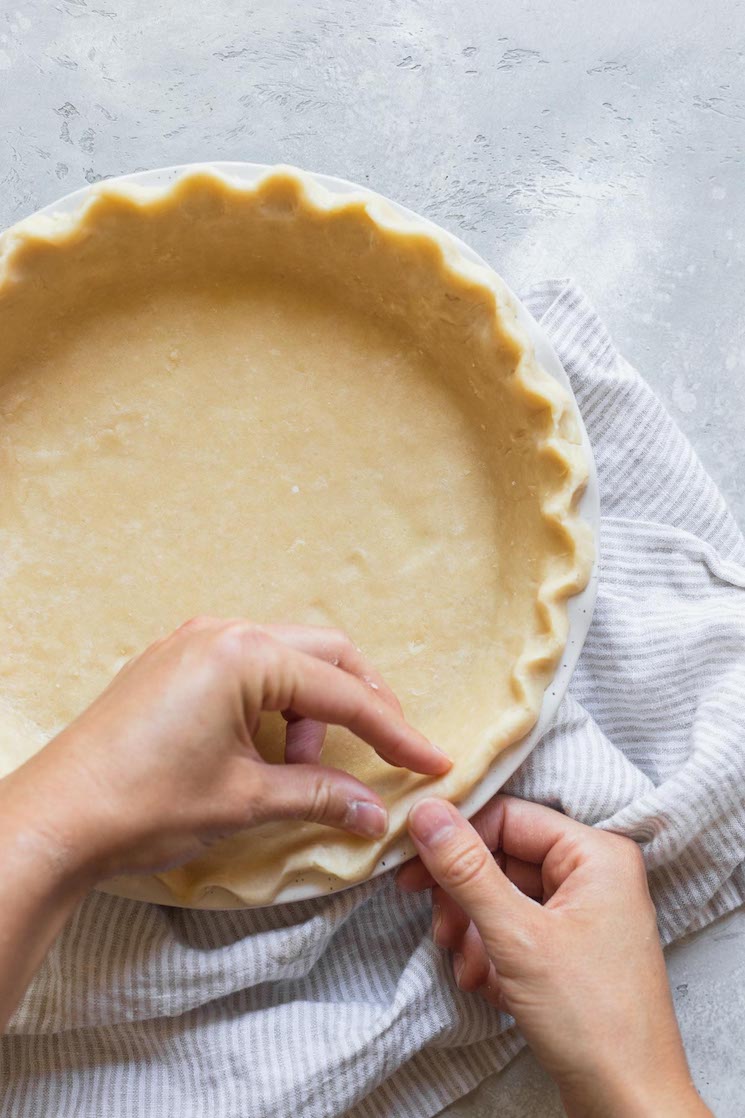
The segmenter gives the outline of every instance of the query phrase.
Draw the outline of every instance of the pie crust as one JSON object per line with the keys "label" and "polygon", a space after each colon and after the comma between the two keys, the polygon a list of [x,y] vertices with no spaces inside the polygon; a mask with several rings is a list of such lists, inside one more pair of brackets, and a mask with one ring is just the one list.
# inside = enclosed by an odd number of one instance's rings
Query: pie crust
{"label": "pie crust", "polygon": [[[451,773],[435,780],[392,768],[345,731],[330,730],[323,762],[347,768],[382,793],[391,814],[386,842],[372,843],[314,824],[273,824],[233,837],[183,868],[147,878],[118,879],[108,887],[125,895],[195,907],[267,904],[286,886],[303,881],[327,890],[364,879],[404,828],[407,809],[425,789],[458,801],[477,783],[497,754],[531,729],[567,638],[566,599],[587,584],[593,553],[591,534],[576,508],[588,472],[574,410],[565,390],[538,365],[506,288],[494,273],[465,259],[445,233],[407,221],[381,198],[331,193],[298,170],[280,166],[249,187],[208,171],[191,172],[164,188],[101,183],[74,214],[29,218],[0,236],[0,587],[0,775],[12,770],[90,702],[124,660],[196,613],[325,624],[347,629],[396,690],[409,719],[456,760]],[[281,759],[281,721],[269,718],[258,743],[269,760]]]}

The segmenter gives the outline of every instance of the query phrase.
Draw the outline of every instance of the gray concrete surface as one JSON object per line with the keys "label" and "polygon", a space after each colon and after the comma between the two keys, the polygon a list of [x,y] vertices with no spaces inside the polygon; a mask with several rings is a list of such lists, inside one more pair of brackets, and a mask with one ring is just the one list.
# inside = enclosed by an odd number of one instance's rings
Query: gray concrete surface
{"label": "gray concrete surface", "polygon": [[[742,312],[745,271],[745,10],[739,0],[703,5],[697,0],[460,0],[252,0],[161,0],[0,0],[0,227],[80,185],[131,170],[208,158],[285,161],[364,182],[430,216],[468,240],[517,288],[537,277],[573,274],[593,298],[625,353],[656,387],[744,523],[745,319]],[[673,983],[696,1078],[720,1118],[742,1116],[745,920],[740,915],[670,954]],[[526,1055],[451,1114],[523,1116],[558,1113],[555,1096]]]}

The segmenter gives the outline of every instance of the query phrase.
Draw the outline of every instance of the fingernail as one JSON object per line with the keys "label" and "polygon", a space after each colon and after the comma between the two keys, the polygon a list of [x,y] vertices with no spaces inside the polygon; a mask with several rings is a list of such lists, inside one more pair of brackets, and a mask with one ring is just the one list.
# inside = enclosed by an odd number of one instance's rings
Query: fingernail
{"label": "fingernail", "polygon": [[367,801],[350,801],[347,806],[344,823],[347,828],[364,837],[371,838],[380,838],[386,833],[388,826],[388,815],[385,809],[374,803]]}
{"label": "fingernail", "polygon": [[436,846],[454,830],[454,825],[449,806],[443,802],[432,798],[428,798],[420,801],[412,808],[409,817],[409,825],[412,835],[424,845],[429,846]]}
{"label": "fingernail", "polygon": [[464,966],[464,959],[462,955],[458,953],[456,953],[453,958],[453,969],[457,985],[460,987],[461,979]]}
{"label": "fingernail", "polygon": [[439,934],[442,923],[442,914],[440,906],[437,904],[433,904],[432,911],[432,938],[435,944],[439,944]]}

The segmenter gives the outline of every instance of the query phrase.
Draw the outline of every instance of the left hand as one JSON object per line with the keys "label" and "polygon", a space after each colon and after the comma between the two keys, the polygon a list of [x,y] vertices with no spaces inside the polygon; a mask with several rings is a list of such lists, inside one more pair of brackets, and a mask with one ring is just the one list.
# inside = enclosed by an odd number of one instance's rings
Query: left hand
{"label": "left hand", "polygon": [[[98,699],[40,752],[0,782],[0,1023],[2,1027],[65,920],[95,881],[116,874],[170,868],[201,854],[205,846],[226,835],[272,819],[308,819],[373,839],[384,836],[388,815],[380,796],[348,773],[318,764],[326,722],[344,725],[391,763],[436,776],[449,770],[451,761],[405,721],[395,696],[347,636],[335,630],[298,626],[263,626],[244,621],[195,618],[127,664]],[[259,756],[253,741],[262,711],[282,711],[288,720],[285,765],[269,765]]]}
{"label": "left hand", "polygon": [[[404,721],[399,701],[349,638],[337,630],[305,626],[253,624],[247,621],[198,618],[186,623],[127,664],[92,705],[39,753],[0,783],[0,800],[25,816],[25,824],[45,833],[61,857],[84,859],[94,876],[149,872],[175,866],[197,856],[207,845],[228,834],[270,820],[301,818],[337,827],[371,839],[384,836],[388,815],[378,794],[347,773],[318,764],[327,722],[344,725],[391,763],[434,776],[448,770],[451,761]],[[285,765],[269,765],[259,756],[253,740],[263,711],[283,711],[288,722]]]}

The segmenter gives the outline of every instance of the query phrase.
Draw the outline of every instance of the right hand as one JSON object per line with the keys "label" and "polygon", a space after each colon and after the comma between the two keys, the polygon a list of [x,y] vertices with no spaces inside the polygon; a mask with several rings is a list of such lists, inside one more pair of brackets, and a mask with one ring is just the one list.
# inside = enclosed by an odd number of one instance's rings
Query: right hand
{"label": "right hand", "polygon": [[431,798],[420,801],[410,812],[409,828],[420,857],[400,870],[398,882],[406,891],[433,887],[433,935],[438,945],[451,949],[459,988],[480,993],[514,1017],[530,1046],[559,1087],[567,1112],[575,1118],[684,1118],[710,1114],[693,1087],[677,1025],[641,852],[631,840],[585,826],[544,806],[500,794],[475,816],[471,826],[450,803]]}
{"label": "right hand", "polygon": [[[388,816],[381,798],[349,773],[318,765],[326,723],[342,724],[372,746],[384,760],[420,773],[439,775],[450,769],[450,760],[405,722],[397,698],[348,637],[333,629],[196,618],[130,661],[91,706],[37,754],[0,783],[1,802],[10,804],[19,827],[37,834],[57,862],[68,859],[70,872],[92,873],[96,879],[120,873],[142,873],[170,868],[199,855],[207,845],[231,833],[269,820],[304,819],[340,828],[370,839],[384,836]],[[264,763],[253,743],[262,711],[283,711],[288,722],[285,765]]]}

